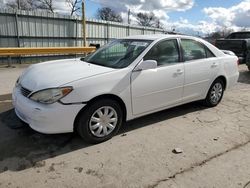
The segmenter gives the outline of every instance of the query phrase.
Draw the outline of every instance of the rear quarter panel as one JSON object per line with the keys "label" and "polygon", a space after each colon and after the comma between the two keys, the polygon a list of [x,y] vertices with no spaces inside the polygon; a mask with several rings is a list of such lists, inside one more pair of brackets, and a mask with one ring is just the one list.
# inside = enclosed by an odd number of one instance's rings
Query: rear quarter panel
{"label": "rear quarter panel", "polygon": [[227,84],[226,89],[228,89],[232,87],[237,84],[237,82],[239,77],[238,64],[238,58],[235,56],[226,55],[225,57],[221,57],[221,60],[223,64],[224,72],[225,76],[227,80]]}

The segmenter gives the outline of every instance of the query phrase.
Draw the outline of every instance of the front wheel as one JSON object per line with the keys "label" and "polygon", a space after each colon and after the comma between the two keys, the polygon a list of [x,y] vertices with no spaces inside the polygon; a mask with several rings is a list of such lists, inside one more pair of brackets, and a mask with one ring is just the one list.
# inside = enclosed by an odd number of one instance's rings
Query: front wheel
{"label": "front wheel", "polygon": [[95,144],[106,141],[107,140],[113,137],[119,130],[121,126],[123,117],[122,116],[122,111],[120,106],[116,101],[109,99],[103,99],[94,102],[81,112],[80,113],[79,118],[77,124],[77,131],[82,138],[87,142],[90,143]]}
{"label": "front wheel", "polygon": [[224,92],[225,86],[224,82],[220,79],[216,79],[211,86],[209,90],[205,100],[204,99],[204,104],[209,107],[214,107],[218,105],[222,99]]}

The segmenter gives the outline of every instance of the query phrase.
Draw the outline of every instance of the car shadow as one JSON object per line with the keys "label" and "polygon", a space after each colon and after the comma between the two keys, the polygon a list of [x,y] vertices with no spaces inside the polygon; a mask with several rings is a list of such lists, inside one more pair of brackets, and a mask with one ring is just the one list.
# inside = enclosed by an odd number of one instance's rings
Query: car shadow
{"label": "car shadow", "polygon": [[[15,171],[19,171],[24,170],[28,168],[34,167],[34,168],[43,166],[44,165],[43,161],[50,158],[54,157],[80,149],[93,146],[85,143],[76,133],[66,134],[47,135],[38,133],[34,131],[27,125],[22,123],[15,114],[14,110],[10,108],[10,109],[4,112],[0,113],[0,173],[4,172],[8,170]],[[136,129],[142,128],[148,126],[152,126],[152,124],[176,117],[182,116],[189,113],[205,109],[205,107],[196,102],[184,105],[163,111],[139,118],[135,120],[126,122],[119,132],[117,136],[123,136],[127,133]]]}
{"label": "car shadow", "polygon": [[238,81],[239,83],[250,84],[250,71],[246,70],[242,70],[244,71],[240,71],[240,73]]}

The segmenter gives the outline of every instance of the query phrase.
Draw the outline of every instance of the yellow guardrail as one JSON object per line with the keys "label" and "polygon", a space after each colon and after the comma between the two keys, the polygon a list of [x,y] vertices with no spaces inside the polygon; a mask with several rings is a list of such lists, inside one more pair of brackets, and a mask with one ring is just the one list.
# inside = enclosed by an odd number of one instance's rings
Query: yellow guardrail
{"label": "yellow guardrail", "polygon": [[15,56],[30,55],[34,55],[53,54],[81,54],[94,52],[97,49],[94,47],[44,47],[42,48],[0,48],[0,56],[6,56],[10,57]]}

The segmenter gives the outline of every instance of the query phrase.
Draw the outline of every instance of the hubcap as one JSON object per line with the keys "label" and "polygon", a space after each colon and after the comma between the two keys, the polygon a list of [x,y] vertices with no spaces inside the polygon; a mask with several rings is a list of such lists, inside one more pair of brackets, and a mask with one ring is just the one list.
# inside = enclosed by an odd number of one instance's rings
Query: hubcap
{"label": "hubcap", "polygon": [[211,101],[213,104],[217,104],[220,100],[222,96],[223,90],[221,83],[216,83],[213,87],[212,89],[210,99],[211,97]]}
{"label": "hubcap", "polygon": [[115,128],[117,124],[118,118],[117,111],[116,113],[115,109],[109,106],[104,106],[106,107],[102,107],[96,110],[91,117],[89,123],[89,127],[92,134],[97,137],[103,137],[109,135]]}

